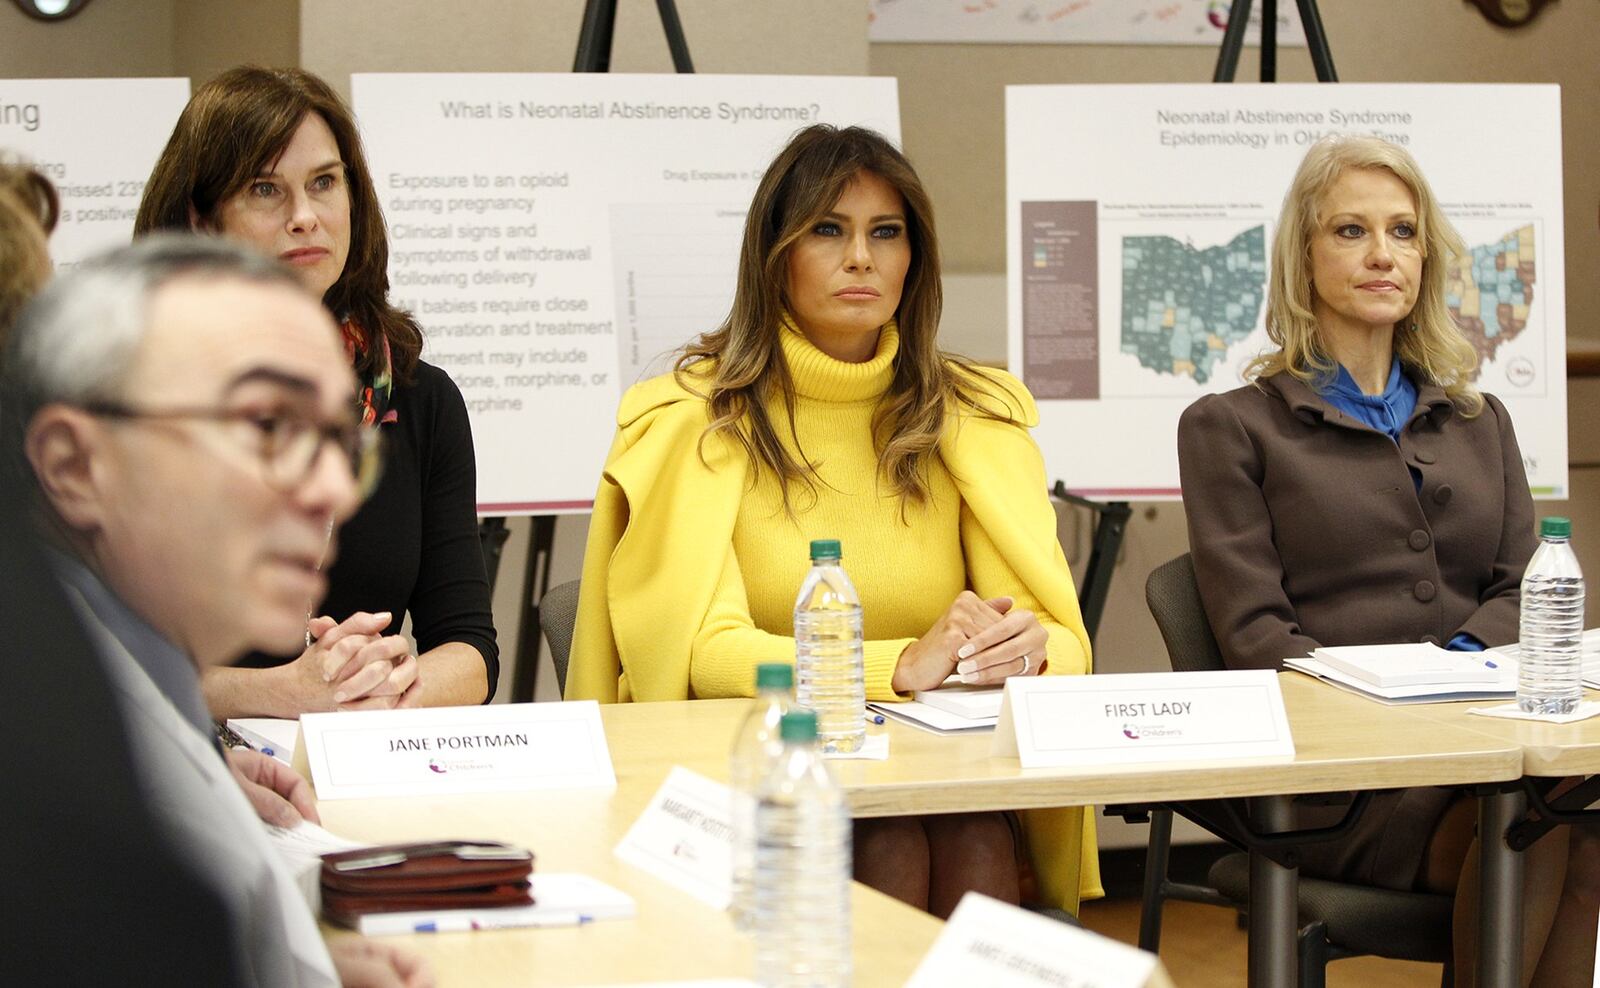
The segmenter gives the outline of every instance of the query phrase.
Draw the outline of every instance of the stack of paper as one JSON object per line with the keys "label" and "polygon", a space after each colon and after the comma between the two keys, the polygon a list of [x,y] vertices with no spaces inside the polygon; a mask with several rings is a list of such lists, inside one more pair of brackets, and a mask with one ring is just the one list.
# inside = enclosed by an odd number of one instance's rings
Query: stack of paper
{"label": "stack of paper", "polygon": [[[1600,689],[1600,628],[1586,630],[1583,635],[1581,648],[1583,668],[1583,685],[1593,689]],[[1498,660],[1505,660],[1515,663],[1520,659],[1521,647],[1519,642],[1494,648],[1484,653]]]}
{"label": "stack of paper", "polygon": [[953,676],[946,679],[938,690],[915,691],[913,701],[904,703],[868,703],[870,709],[920,729],[943,735],[993,730],[998,720],[1004,696],[1003,686],[978,687],[961,684],[959,677]]}
{"label": "stack of paper", "polygon": [[1515,694],[1517,673],[1515,660],[1497,653],[1452,652],[1424,642],[1385,645],[1318,648],[1310,657],[1287,659],[1285,667],[1314,676],[1348,691],[1391,704],[1508,698]]}

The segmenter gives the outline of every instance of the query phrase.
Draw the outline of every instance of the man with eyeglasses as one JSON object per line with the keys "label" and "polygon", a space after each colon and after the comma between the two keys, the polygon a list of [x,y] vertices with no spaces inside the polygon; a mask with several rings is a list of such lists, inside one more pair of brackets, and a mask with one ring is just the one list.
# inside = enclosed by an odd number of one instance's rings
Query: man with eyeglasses
{"label": "man with eyeglasses", "polygon": [[[433,979],[425,964],[404,951],[352,937],[324,944],[309,908],[269,844],[251,804],[287,811],[286,802],[315,818],[303,782],[258,757],[238,756],[244,778],[236,778],[216,746],[197,678],[201,669],[231,662],[249,649],[283,648],[305,635],[307,610],[325,593],[322,569],[330,532],[354,511],[375,474],[373,436],[354,421],[352,376],[326,311],[276,264],[216,238],[152,238],[86,262],[46,289],[17,326],[4,358],[5,481],[31,489],[53,563],[101,657],[126,720],[137,779],[166,835],[212,880],[231,914],[245,984],[264,985],[428,985]],[[404,695],[409,679],[374,686]]]}

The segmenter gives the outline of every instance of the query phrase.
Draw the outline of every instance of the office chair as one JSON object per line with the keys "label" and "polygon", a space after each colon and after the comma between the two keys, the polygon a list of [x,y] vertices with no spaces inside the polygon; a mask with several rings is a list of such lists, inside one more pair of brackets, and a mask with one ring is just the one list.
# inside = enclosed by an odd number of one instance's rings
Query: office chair
{"label": "office chair", "polygon": [[579,601],[580,580],[573,580],[550,588],[539,601],[539,623],[549,646],[560,692],[564,695],[572,639]]}
{"label": "office chair", "polygon": [[[1351,956],[1369,955],[1444,964],[1442,987],[1453,984],[1451,927],[1453,896],[1402,891],[1303,877],[1299,883],[1299,988],[1323,988],[1327,962]],[[1221,670],[1225,665],[1202,606],[1190,554],[1186,553],[1154,569],[1145,583],[1147,604],[1164,640],[1174,672]],[[1167,877],[1172,811],[1165,809],[1152,810],[1140,928],[1139,947],[1154,952],[1158,951],[1162,905],[1167,898],[1224,905],[1243,910],[1248,906],[1249,866],[1246,852],[1229,854],[1212,865],[1206,886],[1173,882]]]}

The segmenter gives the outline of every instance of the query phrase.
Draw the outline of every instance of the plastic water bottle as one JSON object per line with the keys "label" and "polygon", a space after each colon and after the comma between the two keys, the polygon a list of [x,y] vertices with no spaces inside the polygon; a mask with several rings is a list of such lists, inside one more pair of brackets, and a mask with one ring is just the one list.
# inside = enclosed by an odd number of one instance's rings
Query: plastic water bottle
{"label": "plastic water bottle", "polygon": [[797,709],[785,714],[780,723],[782,750],[760,786],[756,815],[757,844],[754,888],[757,980],[763,986],[848,986],[851,977],[850,888],[852,865],[850,820],[844,798],[817,747],[817,717],[811,710]]}
{"label": "plastic water bottle", "polygon": [[729,782],[732,792],[731,820],[733,832],[732,879],[732,914],[737,928],[748,930],[754,925],[753,891],[755,850],[755,814],[759,788],[771,765],[782,751],[780,724],[783,715],[792,709],[793,668],[785,664],[760,664],[756,671],[756,699],[737,731],[731,753]]}
{"label": "plastic water bottle", "polygon": [[793,627],[796,644],[796,703],[817,713],[819,738],[825,752],[852,752],[859,749],[865,741],[865,689],[863,659],[863,619],[859,596],[842,568],[839,540],[813,540],[810,545],[812,566],[798,594],[794,610]]}
{"label": "plastic water bottle", "polygon": [[1521,584],[1519,676],[1517,698],[1521,711],[1543,714],[1565,714],[1575,709],[1581,697],[1582,660],[1581,645],[1584,622],[1585,588],[1581,570],[1570,543],[1571,523],[1567,518],[1546,517],[1540,525],[1541,544],[1531,558]]}

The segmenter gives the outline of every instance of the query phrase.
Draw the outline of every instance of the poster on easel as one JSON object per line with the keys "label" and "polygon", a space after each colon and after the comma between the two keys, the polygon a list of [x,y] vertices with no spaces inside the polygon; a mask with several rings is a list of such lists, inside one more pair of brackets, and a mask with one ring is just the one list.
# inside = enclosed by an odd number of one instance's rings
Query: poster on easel
{"label": "poster on easel", "polygon": [[144,186],[190,95],[188,78],[139,78],[135,79],[52,79],[0,80],[0,160],[20,161],[35,168],[54,184],[60,201],[60,216],[50,240],[51,255],[58,270],[65,270],[98,251],[129,243]]}
{"label": "poster on easel", "polygon": [[478,467],[478,510],[487,516],[588,511],[612,437],[619,397],[633,383],[669,369],[675,349],[721,324],[730,310],[745,215],[763,171],[794,133],[814,123],[867,126],[900,143],[896,80],[883,78],[570,73],[566,74],[357,74],[352,77],[353,101],[389,230],[391,298],[417,315],[427,339],[423,358],[446,369],[463,392],[471,416]]}
{"label": "poster on easel", "polygon": [[1077,494],[1113,500],[1178,498],[1177,419],[1197,397],[1242,386],[1245,365],[1271,347],[1264,321],[1272,241],[1285,193],[1309,145],[1332,133],[1376,134],[1410,150],[1468,249],[1447,274],[1447,302],[1460,330],[1478,352],[1477,387],[1502,399],[1513,417],[1533,495],[1545,499],[1564,499],[1568,492],[1560,92],[1554,85],[1016,85],[1006,89],[1008,362],[1039,400],[1041,423],[1036,432],[1050,471]]}

